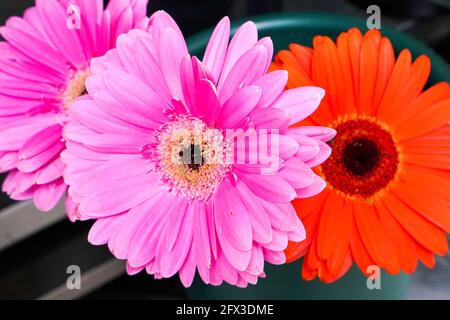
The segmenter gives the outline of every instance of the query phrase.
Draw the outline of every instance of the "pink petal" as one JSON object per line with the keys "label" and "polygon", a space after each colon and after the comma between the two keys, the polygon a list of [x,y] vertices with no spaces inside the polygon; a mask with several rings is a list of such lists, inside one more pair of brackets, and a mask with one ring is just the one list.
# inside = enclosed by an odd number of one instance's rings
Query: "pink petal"
{"label": "pink petal", "polygon": [[255,245],[252,251],[252,254],[250,262],[247,270],[245,271],[251,274],[260,276],[263,272],[264,266],[264,258],[262,249],[260,245]]}
{"label": "pink petal", "polygon": [[171,28],[165,29],[165,31],[159,42],[159,57],[164,79],[173,97],[179,98],[183,98],[180,78],[180,69],[182,60],[188,53],[184,38],[180,37],[178,33]]}
{"label": "pink petal", "polygon": [[[225,281],[230,284],[235,285],[238,279],[238,273],[233,263],[234,261],[238,259],[233,259],[231,262],[225,253],[221,253],[212,269],[215,273]],[[248,262],[243,264],[244,265],[248,265]],[[248,258],[249,260],[250,258],[250,254]]]}
{"label": "pink petal", "polygon": [[100,217],[114,215],[125,211],[142,203],[153,195],[160,182],[152,175],[133,176],[129,178],[126,185],[118,184],[110,186],[106,189],[99,192],[94,195],[86,197],[80,204],[80,210],[92,217]]}
{"label": "pink petal", "polygon": [[228,74],[242,55],[252,48],[256,44],[258,40],[258,34],[256,26],[253,22],[249,21],[244,24],[237,30],[230,43],[225,60],[223,68],[221,75],[220,84],[223,84],[224,80],[227,78]]}
{"label": "pink petal", "polygon": [[62,177],[63,171],[65,167],[65,166],[59,157],[53,161],[49,164],[44,167],[39,173],[37,177],[36,184],[40,184],[40,185],[49,183],[53,181]]}
{"label": "pink petal", "polygon": [[300,242],[305,240],[306,238],[306,231],[304,225],[301,223],[300,223],[297,228],[293,231],[288,232],[288,237],[289,241],[296,242]]}
{"label": "pink petal", "polygon": [[264,37],[257,42],[257,45],[261,45],[265,47],[267,52],[266,63],[265,69],[267,73],[267,71],[272,61],[274,49],[273,43],[270,37]]}
{"label": "pink petal", "polygon": [[33,157],[27,159],[23,159],[19,160],[17,167],[20,171],[27,173],[32,172],[41,168],[46,164],[55,159],[55,157],[59,157],[59,154],[64,150],[65,146],[62,141],[58,141],[58,142],[51,146],[47,149]]}
{"label": "pink petal", "polygon": [[199,212],[194,218],[194,224],[198,227],[194,229],[194,236],[192,254],[197,257],[197,264],[199,272],[203,279],[207,282],[209,281],[209,269],[211,266],[211,250],[209,242],[208,219],[212,219],[212,217],[207,216],[206,206],[202,203],[199,203]]}
{"label": "pink petal", "polygon": [[260,98],[261,94],[261,88],[254,86],[249,86],[241,89],[227,101],[225,103],[222,107],[220,113],[217,123],[223,128],[233,128],[243,120],[254,109],[258,102]]}
{"label": "pink petal", "polygon": [[181,281],[183,285],[187,288],[191,286],[195,276],[196,265],[195,261],[195,257],[192,253],[188,253],[187,257],[183,265],[179,271],[179,276]]}
{"label": "pink petal", "polygon": [[220,108],[219,102],[214,84],[210,81],[206,79],[201,79],[196,82],[196,101],[193,107],[192,111],[193,115],[202,118],[206,123],[210,123],[215,120]]}
{"label": "pink petal", "polygon": [[287,113],[284,109],[268,108],[257,108],[250,114],[250,118],[256,129],[270,129],[287,128],[289,122],[289,118]]}
{"label": "pink petal", "polygon": [[47,127],[55,124],[57,120],[55,116],[41,115],[43,116],[30,117],[24,118],[7,124],[0,127],[0,131],[3,133],[0,136],[0,151],[10,151],[17,150],[22,147],[25,142],[31,137],[35,134]]}
{"label": "pink petal", "polygon": [[262,244],[262,248],[274,251],[283,251],[287,248],[288,244],[288,237],[286,232],[283,232],[275,229],[272,231],[273,233],[272,241],[268,243]]}
{"label": "pink petal", "polygon": [[88,236],[88,240],[91,244],[96,245],[102,245],[107,244],[109,240],[116,227],[121,227],[117,223],[119,216],[113,216],[109,217],[97,219],[90,229]]}
{"label": "pink petal", "polygon": [[311,169],[300,160],[296,158],[292,158],[287,161],[282,169],[279,174],[295,188],[293,189],[298,189],[306,187],[313,183],[315,174]]}
{"label": "pink petal", "polygon": [[[189,259],[188,254],[191,248],[193,237],[193,227],[194,218],[198,213],[198,207],[192,202],[187,208],[179,232],[177,236],[178,238],[174,245],[172,250],[163,249],[161,253],[160,263],[161,273],[164,277],[172,277],[183,265]],[[183,213],[179,211],[170,213],[179,215]],[[171,228],[172,227],[169,223],[167,227]]]}
{"label": "pink petal", "polygon": [[90,148],[99,152],[107,153],[128,154],[136,154],[141,153],[140,147],[149,143],[151,141],[145,138],[132,135],[114,134],[97,134],[91,136],[86,140],[85,145]]}
{"label": "pink petal", "polygon": [[327,160],[331,154],[332,152],[331,148],[325,143],[321,141],[317,141],[318,144],[320,149],[318,154],[314,157],[314,159],[308,161],[306,164],[311,167],[315,167],[321,164]]}
{"label": "pink petal", "polygon": [[278,204],[266,201],[261,202],[265,208],[266,212],[269,216],[271,221],[272,227],[278,230],[290,232],[288,231],[295,231],[298,227],[301,222],[298,217],[294,208],[291,203],[284,203]]}
{"label": "pink petal", "polygon": [[[163,79],[163,74],[159,66],[158,61],[158,52],[155,44],[147,39],[139,37],[136,42],[134,49],[135,58],[142,75],[145,80],[146,84],[152,88],[163,100],[167,102],[170,101],[171,96],[170,95],[169,90],[165,84],[161,79]],[[152,70],[152,72],[148,72],[148,70]]]}
{"label": "pink petal", "polygon": [[299,145],[299,148],[297,154],[296,152],[296,157],[305,162],[309,161],[313,159],[318,155],[320,151],[320,147],[319,146],[318,141],[311,138],[294,133],[293,130],[288,130],[286,134],[296,140]]}
{"label": "pink petal", "polygon": [[265,47],[261,46],[256,46],[240,57],[223,82],[219,87],[219,99],[222,103],[226,101],[238,90],[244,86],[252,84],[266,72],[265,67],[267,55],[267,51]]}
{"label": "pink petal", "polygon": [[67,60],[71,62],[75,66],[80,67],[85,66],[88,59],[83,51],[83,47],[76,31],[68,28],[66,24],[67,20],[67,16],[65,10],[61,4],[55,0],[36,0],[36,4],[42,23],[47,35],[53,44],[57,47],[59,52],[64,55]]}
{"label": "pink petal", "polygon": [[141,271],[145,269],[144,267],[135,268],[131,267],[127,262],[126,266],[126,270],[128,275],[132,276],[137,274],[141,272]]}
{"label": "pink petal", "polygon": [[275,100],[279,97],[285,88],[288,80],[288,75],[287,71],[283,70],[278,71],[270,72],[255,81],[253,85],[261,87],[262,91],[261,97],[258,104],[258,108],[265,108],[271,106]]}
{"label": "pink petal", "polygon": [[105,80],[105,84],[111,94],[119,101],[131,111],[133,111],[149,119],[159,121],[166,121],[166,117],[163,115],[164,103],[154,91],[137,78],[130,75],[124,72],[118,71],[108,71],[104,73]]}
{"label": "pink petal", "polygon": [[[240,194],[240,198],[243,203],[248,210],[250,221],[252,227],[253,237],[254,241],[260,243],[269,243],[272,239],[272,230],[270,220],[268,216],[265,212],[265,210],[258,198],[250,191],[246,185],[239,181],[236,186]],[[254,246],[252,250],[255,250]]]}
{"label": "pink petal", "polygon": [[167,28],[174,30],[177,40],[183,39],[183,35],[177,24],[169,14],[164,11],[160,10],[155,12],[150,18],[150,23],[149,21],[150,28],[149,30],[157,43],[161,37],[163,37],[165,32]]}
{"label": "pink petal", "polygon": [[332,129],[332,128],[313,126],[300,126],[302,127],[298,127],[290,129],[291,132],[300,134],[301,135],[306,136],[310,138],[321,140],[321,141],[326,142],[332,139],[336,134],[336,130]]}
{"label": "pink petal", "polygon": [[178,201],[168,196],[166,191],[161,191],[148,200],[142,205],[147,212],[147,218],[142,222],[140,227],[136,230],[136,236],[133,238],[128,256],[128,261],[131,266],[136,267],[144,266],[151,261],[155,257],[158,243],[159,243],[168,220],[170,216],[168,212],[174,213],[181,208],[185,210],[186,206],[182,201]]}
{"label": "pink petal", "polygon": [[16,168],[18,161],[18,156],[17,152],[8,152],[3,154],[2,154],[0,158],[0,172],[4,172],[9,171],[15,168]]}
{"label": "pink petal", "polygon": [[45,42],[40,39],[36,37],[31,36],[19,29],[7,27],[0,27],[0,33],[8,42],[12,46],[27,56],[31,52],[33,52],[33,60],[41,63],[48,67],[58,71],[64,70],[64,61],[63,57],[48,46]]}
{"label": "pink petal", "polygon": [[218,238],[222,243],[225,241],[230,243],[235,248],[242,251],[249,251],[252,247],[252,233],[250,219],[246,208],[243,204],[235,187],[233,187],[229,181],[225,179],[222,183],[219,190],[217,190],[213,203],[214,207],[214,216]]}
{"label": "pink petal", "polygon": [[286,262],[286,258],[284,253],[282,250],[281,252],[277,251],[272,251],[265,249],[263,249],[264,257],[266,261],[272,264],[277,265],[281,265],[285,263]]}
{"label": "pink petal", "polygon": [[316,87],[300,87],[298,88],[292,89],[285,91],[273,106],[285,110],[289,115],[290,119],[289,124],[294,124],[308,117],[316,110],[324,96],[325,92],[323,89]]}
{"label": "pink petal", "polygon": [[323,179],[316,175],[315,178],[314,182],[312,184],[305,188],[296,190],[299,198],[308,198],[316,195],[323,191],[326,187],[326,183]]}
{"label": "pink petal", "polygon": [[130,251],[130,247],[134,237],[137,236],[137,231],[147,217],[148,213],[145,205],[139,205],[134,207],[129,211],[121,216],[121,219],[120,223],[114,232],[114,236],[109,242],[109,246],[112,252],[116,258],[121,259],[127,259]]}
{"label": "pink petal", "polygon": [[58,124],[56,125],[50,126],[42,130],[31,137],[23,146],[19,152],[19,159],[27,159],[35,156],[50,148],[55,144],[62,139],[62,126]]}
{"label": "pink petal", "polygon": [[62,179],[49,184],[43,185],[38,187],[34,193],[34,198],[33,198],[35,206],[40,210],[44,212],[47,212],[53,209],[58,203],[66,191],[67,187],[64,183]]}
{"label": "pink petal", "polygon": [[269,176],[250,174],[239,174],[239,178],[248,186],[251,191],[260,197],[268,201],[276,202],[281,203],[289,202],[296,198],[296,193],[292,186],[282,178],[279,176]]}
{"label": "pink petal", "polygon": [[218,82],[224,64],[227,51],[230,34],[230,21],[228,17],[224,17],[219,23],[216,27],[210,39],[204,55],[203,62],[207,68],[210,72],[216,83]]}

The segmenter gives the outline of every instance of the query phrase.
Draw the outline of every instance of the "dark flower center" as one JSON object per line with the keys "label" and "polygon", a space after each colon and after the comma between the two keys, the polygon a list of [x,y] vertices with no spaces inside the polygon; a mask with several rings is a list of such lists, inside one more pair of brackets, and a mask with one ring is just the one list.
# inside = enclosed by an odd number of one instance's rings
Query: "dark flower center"
{"label": "dark flower center", "polygon": [[356,176],[362,176],[368,173],[374,169],[380,159],[380,151],[377,146],[373,141],[363,138],[356,138],[345,146],[343,153],[343,162],[346,168],[352,173]]}
{"label": "dark flower center", "polygon": [[340,191],[347,195],[354,196],[358,195],[364,198],[369,198],[388,185],[394,178],[396,174],[398,165],[398,153],[391,134],[374,121],[363,119],[356,119],[343,122],[336,126],[337,135],[330,143],[333,149],[332,155],[321,167],[322,174],[331,187]]}
{"label": "dark flower center", "polygon": [[202,151],[200,146],[196,144],[191,144],[190,146],[179,152],[179,155],[183,164],[187,166],[188,168],[192,170],[199,171],[205,160],[202,155]]}

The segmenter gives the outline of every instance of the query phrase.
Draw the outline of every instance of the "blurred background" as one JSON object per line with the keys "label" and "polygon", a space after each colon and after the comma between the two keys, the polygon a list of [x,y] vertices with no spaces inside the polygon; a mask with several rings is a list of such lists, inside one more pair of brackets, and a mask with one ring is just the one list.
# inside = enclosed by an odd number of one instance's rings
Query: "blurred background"
{"label": "blurred background", "polygon": [[[177,278],[154,281],[150,275],[142,274],[131,277],[124,275],[124,267],[122,263],[112,258],[106,247],[93,247],[87,243],[87,233],[90,227],[91,222],[72,224],[65,219],[64,209],[62,204],[51,213],[46,214],[38,213],[30,203],[12,203],[5,195],[0,193],[0,299],[67,299],[135,299],[170,298],[178,299],[187,298],[186,293]],[[381,23],[402,31],[422,41],[432,48],[448,62],[450,61],[450,0],[398,0],[394,1],[350,0],[231,0],[224,1],[205,0],[150,0],[149,12],[162,9],[170,13],[178,22],[186,37],[216,24],[222,16],[227,15],[233,20],[261,14],[290,11],[339,13],[367,18],[366,10],[369,5],[376,4],[381,8]],[[436,268],[430,271],[422,267],[412,276],[408,297],[414,299],[450,299],[450,257],[439,258]],[[0,0],[0,25],[4,24],[8,17],[15,15],[21,16],[26,8],[33,5],[34,0]],[[67,290],[66,285],[67,274],[66,270],[69,265],[79,265],[83,273],[83,290]]]}

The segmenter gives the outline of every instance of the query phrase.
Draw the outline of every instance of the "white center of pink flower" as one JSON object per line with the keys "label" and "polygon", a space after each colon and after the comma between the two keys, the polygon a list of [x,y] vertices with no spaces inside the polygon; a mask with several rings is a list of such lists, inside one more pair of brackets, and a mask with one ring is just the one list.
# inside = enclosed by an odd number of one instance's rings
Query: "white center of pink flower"
{"label": "white center of pink flower", "polygon": [[90,69],[80,70],[76,71],[68,82],[66,87],[61,96],[62,104],[63,111],[67,112],[70,108],[73,103],[78,97],[82,96],[87,93],[85,84],[86,80],[90,75]]}
{"label": "white center of pink flower", "polygon": [[169,187],[171,191],[179,194],[183,194],[190,199],[206,200],[211,196],[215,189],[223,180],[226,175],[231,169],[231,165],[226,163],[230,152],[230,144],[225,140],[221,131],[207,126],[204,122],[199,119],[187,116],[176,116],[173,121],[163,126],[156,136],[159,143],[154,151],[153,159],[157,165],[157,169],[163,174],[163,180]]}

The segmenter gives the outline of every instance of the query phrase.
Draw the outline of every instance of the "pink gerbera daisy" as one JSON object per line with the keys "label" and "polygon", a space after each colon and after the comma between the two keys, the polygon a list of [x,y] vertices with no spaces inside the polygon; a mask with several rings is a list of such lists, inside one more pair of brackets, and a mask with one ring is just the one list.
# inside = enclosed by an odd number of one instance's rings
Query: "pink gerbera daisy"
{"label": "pink gerbera daisy", "polygon": [[224,18],[215,29],[202,61],[189,55],[183,35],[173,21],[169,27],[159,27],[151,33],[135,30],[118,38],[125,44],[92,61],[87,87],[90,97],[76,102],[71,110],[71,120],[64,132],[68,147],[61,157],[67,165],[65,180],[69,185],[69,193],[78,207],[77,215],[82,219],[97,219],[89,234],[89,241],[95,245],[107,244],[117,258],[127,260],[127,272],[131,275],[144,270],[158,278],[168,278],[178,273],[184,286],[190,286],[197,269],[204,282],[214,285],[224,282],[243,287],[264,276],[264,261],[274,264],[283,264],[288,240],[301,242],[305,237],[305,231],[290,202],[295,198],[314,196],[325,187],[325,182],[310,169],[323,162],[331,153],[325,142],[334,136],[334,130],[320,127],[288,128],[314,112],[324,95],[324,91],[316,86],[284,91],[288,75],[284,70],[266,74],[272,58],[273,44],[269,38],[258,40],[256,26],[251,22],[244,24],[229,43],[230,27],[228,18]]}
{"label": "pink gerbera daisy", "polygon": [[23,18],[15,17],[10,18],[0,32],[7,42],[0,42],[0,172],[10,171],[2,189],[16,200],[34,199],[36,207],[44,211],[52,210],[66,190],[62,175],[64,166],[60,159],[60,153],[65,147],[62,138],[62,129],[68,118],[68,112],[74,100],[85,94],[85,80],[90,73],[89,64],[92,58],[102,55],[115,46],[118,35],[138,26],[146,27],[148,20],[146,14],[147,0],[111,0],[105,11],[102,0],[36,0],[36,6],[26,10]]}

